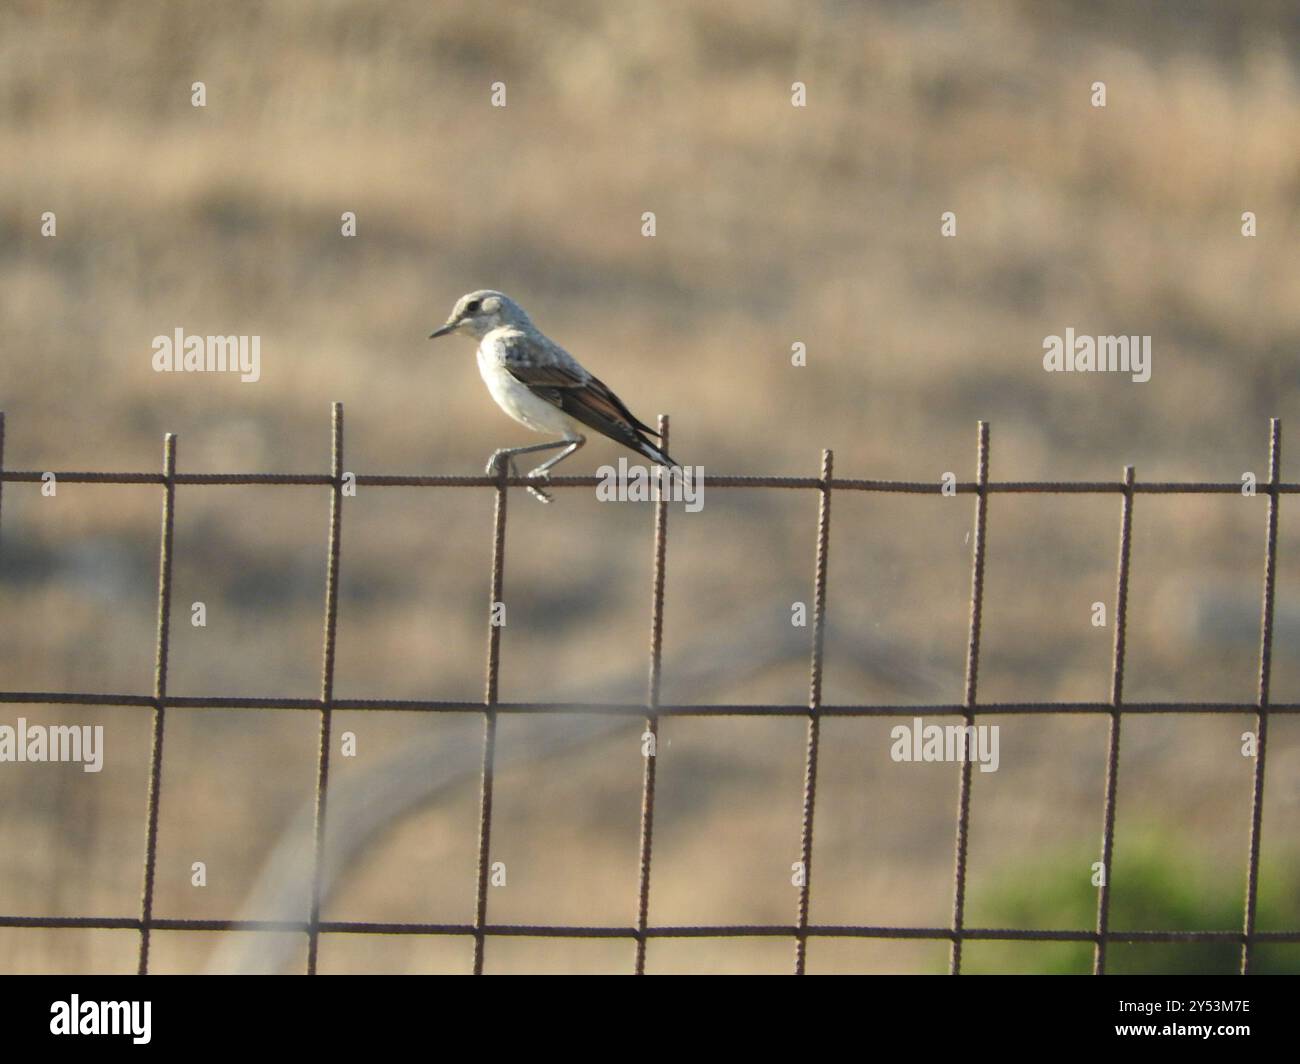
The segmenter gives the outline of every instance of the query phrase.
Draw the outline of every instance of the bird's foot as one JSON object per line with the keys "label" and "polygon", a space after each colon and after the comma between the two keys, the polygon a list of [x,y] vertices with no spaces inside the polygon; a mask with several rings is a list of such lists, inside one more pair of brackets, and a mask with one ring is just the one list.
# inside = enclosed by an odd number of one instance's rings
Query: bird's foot
{"label": "bird's foot", "polygon": [[517,477],[518,473],[512,452],[508,449],[498,449],[491,455],[485,468],[485,473],[490,476],[496,476],[500,474],[503,460],[508,476]]}
{"label": "bird's foot", "polygon": [[550,479],[549,470],[532,470],[528,475],[530,479],[538,480],[540,484],[529,484],[527,491],[543,503],[550,503],[554,497],[542,485],[548,483]]}

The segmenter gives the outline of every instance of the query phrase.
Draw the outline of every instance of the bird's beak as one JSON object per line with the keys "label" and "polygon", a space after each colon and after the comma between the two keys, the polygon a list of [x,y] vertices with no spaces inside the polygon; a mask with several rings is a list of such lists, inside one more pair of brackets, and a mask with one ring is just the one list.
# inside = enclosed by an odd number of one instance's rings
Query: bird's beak
{"label": "bird's beak", "polygon": [[455,330],[459,324],[459,321],[454,320],[448,322],[431,333],[429,339],[437,338],[448,334]]}

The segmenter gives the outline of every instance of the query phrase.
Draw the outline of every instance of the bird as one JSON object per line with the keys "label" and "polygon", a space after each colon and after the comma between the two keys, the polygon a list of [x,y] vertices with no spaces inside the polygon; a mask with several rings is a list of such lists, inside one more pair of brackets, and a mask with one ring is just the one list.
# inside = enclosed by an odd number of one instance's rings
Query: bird
{"label": "bird", "polygon": [[518,476],[515,456],[556,449],[561,451],[529,472],[528,477],[543,483],[527,485],[530,493],[542,503],[553,499],[544,486],[552,468],[586,444],[585,430],[593,430],[657,464],[671,468],[681,468],[651,437],[658,439],[660,434],[636,418],[616,394],[565,350],[542,333],[519,304],[500,291],[485,289],[467,293],[457,300],[447,321],[430,334],[429,340],[458,333],[478,339],[477,360],[480,373],[491,396],[507,415],[533,431],[561,436],[559,440],[521,447],[496,449],[489,459],[485,471],[490,475],[499,475],[503,461],[512,476]]}

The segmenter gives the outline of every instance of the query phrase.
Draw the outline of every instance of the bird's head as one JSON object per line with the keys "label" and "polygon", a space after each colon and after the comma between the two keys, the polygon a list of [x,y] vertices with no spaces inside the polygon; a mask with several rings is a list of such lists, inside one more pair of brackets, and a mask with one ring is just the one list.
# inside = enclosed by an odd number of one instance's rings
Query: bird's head
{"label": "bird's head", "polygon": [[430,339],[456,332],[466,333],[479,340],[494,329],[505,326],[525,327],[531,324],[529,318],[520,306],[503,293],[493,290],[478,290],[464,295],[458,299],[446,323],[430,334]]}

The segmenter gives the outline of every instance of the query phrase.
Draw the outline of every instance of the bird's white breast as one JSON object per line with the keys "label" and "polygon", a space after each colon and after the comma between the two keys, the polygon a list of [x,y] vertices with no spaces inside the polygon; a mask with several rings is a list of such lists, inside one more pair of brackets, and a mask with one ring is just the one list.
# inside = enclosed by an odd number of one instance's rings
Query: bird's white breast
{"label": "bird's white breast", "polygon": [[494,400],[509,416],[534,431],[567,435],[573,431],[574,422],[557,407],[536,395],[525,385],[520,382],[506,369],[490,334],[480,344],[477,351],[477,361],[481,376]]}

